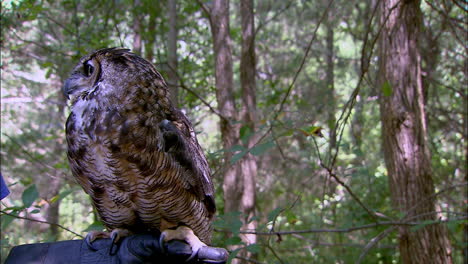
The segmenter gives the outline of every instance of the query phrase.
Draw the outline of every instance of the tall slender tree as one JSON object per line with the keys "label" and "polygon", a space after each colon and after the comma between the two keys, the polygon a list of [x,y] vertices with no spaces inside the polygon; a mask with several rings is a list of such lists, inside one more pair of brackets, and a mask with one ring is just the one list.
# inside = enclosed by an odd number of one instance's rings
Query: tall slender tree
{"label": "tall slender tree", "polygon": [[[242,96],[242,122],[252,133],[247,142],[247,147],[251,148],[256,143],[257,139],[255,131],[257,118],[256,95],[256,80],[255,76],[256,72],[255,35],[255,30],[253,6],[253,0],[240,0],[240,7],[242,35],[240,70],[240,76]],[[257,162],[254,156],[249,153],[241,160],[241,167],[242,173],[239,177],[243,178],[242,199],[238,209],[244,213],[243,224],[243,228],[249,230],[255,230],[257,226],[256,221],[250,221],[255,215],[256,187]],[[248,244],[252,244],[256,243],[256,236],[253,234],[243,235],[244,242]],[[246,252],[247,258],[251,255]]]}
{"label": "tall slender tree", "polygon": [[167,0],[168,8],[168,22],[169,28],[167,42],[167,52],[169,70],[168,71],[168,77],[167,81],[171,94],[171,100],[174,105],[178,105],[178,90],[177,57],[177,39],[178,35],[177,20],[177,0]]}
{"label": "tall slender tree", "polygon": [[[210,10],[205,6],[209,17],[213,39],[213,43],[215,58],[215,71],[216,93],[219,111],[223,117],[220,121],[221,135],[224,149],[229,150],[235,145],[240,143],[240,132],[241,124],[253,134],[255,128],[256,114],[255,69],[255,59],[253,1],[241,1],[242,29],[241,73],[242,109],[240,115],[236,106],[233,79],[233,67],[229,21],[229,1],[214,0]],[[229,165],[232,158],[232,152],[226,150],[224,158],[226,163],[223,184],[225,213],[240,212],[242,216],[242,230],[255,229],[257,222],[250,221],[255,214],[255,176],[257,172],[257,164],[254,156],[247,154],[235,164]],[[256,235],[245,235],[241,237],[246,244],[256,243]],[[246,147],[251,147],[254,143],[254,137],[250,137]],[[246,252],[242,252],[244,256],[251,256]]]}
{"label": "tall slender tree", "polygon": [[133,3],[133,24],[132,28],[134,33],[133,37],[132,50],[137,54],[141,55],[142,44],[141,33],[141,19],[142,19],[140,11],[141,7],[141,1],[139,0],[134,0]]}
{"label": "tall slender tree", "polygon": [[[381,52],[380,57],[380,82],[382,89],[380,104],[384,156],[388,173],[391,196],[394,207],[405,215],[405,220],[418,221],[432,221],[437,219],[430,155],[428,143],[423,93],[421,67],[421,58],[418,41],[421,32],[422,18],[419,0],[401,1],[397,0],[381,1],[381,19],[383,27],[380,43]],[[451,246],[443,225],[428,225],[415,231],[405,226],[399,227],[399,249],[403,263],[451,263]]]}

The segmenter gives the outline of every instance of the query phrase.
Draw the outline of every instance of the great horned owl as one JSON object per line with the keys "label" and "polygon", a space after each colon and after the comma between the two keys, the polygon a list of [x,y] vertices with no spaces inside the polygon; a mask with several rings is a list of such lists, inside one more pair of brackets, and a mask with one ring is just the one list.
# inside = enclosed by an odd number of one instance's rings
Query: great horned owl
{"label": "great horned owl", "polygon": [[120,237],[131,233],[162,232],[166,240],[177,239],[186,240],[195,252],[202,246],[211,242],[213,216],[215,212],[214,193],[208,164],[191,125],[186,116],[171,104],[166,83],[151,63],[125,49],[110,48],[99,50],[81,59],[64,86],[64,93],[71,102],[71,113],[66,122],[66,137],[68,145],[68,157],[73,175],[91,198],[104,224],[111,234]]}

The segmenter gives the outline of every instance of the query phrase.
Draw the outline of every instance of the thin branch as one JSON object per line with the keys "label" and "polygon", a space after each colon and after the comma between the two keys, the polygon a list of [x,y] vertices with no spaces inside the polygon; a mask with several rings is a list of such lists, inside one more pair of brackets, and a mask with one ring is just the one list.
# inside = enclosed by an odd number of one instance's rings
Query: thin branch
{"label": "thin branch", "polygon": [[[283,231],[269,232],[247,231],[240,231],[241,234],[252,234],[264,236],[271,236],[300,234],[315,233],[346,233],[373,228],[381,226],[407,226],[428,225],[441,224],[454,221],[468,220],[468,216],[463,216],[463,217],[441,220],[434,221],[429,223],[426,221],[418,222],[396,221],[386,221],[373,223],[355,227],[336,229],[311,229],[301,230]],[[221,230],[224,232],[230,232],[227,230]]]}
{"label": "thin branch", "polygon": [[275,113],[274,118],[276,120],[281,112],[283,111],[284,105],[287,99],[290,95],[295,85],[297,79],[300,73],[301,73],[307,59],[312,46],[316,38],[318,29],[324,20],[327,16],[328,12],[334,1],[335,0],[331,0],[328,5],[327,7],[322,14],[322,15],[312,35],[312,37],[308,44],[300,65],[294,76],[292,81],[288,88],[288,89],[280,104],[280,106],[277,112]]}
{"label": "thin branch", "polygon": [[272,245],[267,244],[269,245],[266,245],[267,247],[278,261],[282,264],[286,263],[279,257],[279,256],[276,252],[271,246]]}
{"label": "thin branch", "polygon": [[263,23],[259,23],[259,24],[255,31],[255,35],[265,26],[270,22],[277,18],[280,15],[290,8],[292,5],[293,1],[290,1],[284,8],[280,10],[271,17],[270,18],[265,20]]}
{"label": "thin branch", "polygon": [[[405,216],[402,218],[404,219],[410,216],[410,215],[408,214],[412,211],[413,211],[424,203],[428,201],[430,199],[432,199],[441,194],[447,191],[460,187],[466,187],[468,184],[468,182],[463,182],[465,183],[456,184],[449,186],[431,195],[426,197],[418,202],[405,212]],[[419,217],[420,215],[416,216],[411,216],[412,217]]]}
{"label": "thin branch", "polygon": [[[61,28],[65,31],[71,35],[73,35],[76,33],[66,27],[64,23],[61,23],[55,19],[50,16],[48,16],[50,15],[46,12],[42,13],[39,13],[39,15],[41,15],[45,18],[51,21],[60,28]],[[83,37],[82,39],[84,40]]]}
{"label": "thin branch", "polygon": [[[297,234],[292,234],[293,237],[300,239],[309,243],[315,247],[319,246],[328,247],[346,247],[350,248],[351,247],[360,248],[364,248],[368,245],[359,244],[357,243],[330,243],[317,241],[313,241],[301,235]],[[382,249],[394,249],[398,246],[395,244],[386,244],[384,245],[376,245],[377,248]],[[306,245],[302,248],[306,248],[310,245]]]}
{"label": "thin branch", "polygon": [[[23,153],[28,157],[29,157],[29,162],[34,163],[36,163],[50,170],[54,171],[58,174],[64,176],[62,177],[67,177],[67,174],[62,171],[47,164],[35,157],[26,149],[25,149],[23,145],[16,141],[16,139],[15,139],[9,135],[4,133],[1,133],[5,136],[14,144],[18,146]],[[58,177],[51,174],[46,172],[50,177]]]}
{"label": "thin branch", "polygon": [[31,218],[25,217],[20,216],[5,212],[6,211],[0,210],[0,213],[16,218],[30,221],[35,222],[51,225],[56,226],[73,234],[81,238],[85,238],[84,237],[77,233],[61,225],[56,223],[52,223],[45,221],[35,219]]}
{"label": "thin branch", "polygon": [[326,169],[329,175],[330,176],[337,182],[347,190],[347,191],[351,196],[376,222],[378,216],[375,212],[369,209],[359,198],[351,189],[348,185],[341,180],[332,170],[333,169],[326,167],[322,162],[321,165],[324,169]]}
{"label": "thin branch", "polygon": [[240,256],[237,256],[234,258],[244,260],[251,263],[258,264],[264,264],[264,263],[253,259]]}
{"label": "thin branch", "polygon": [[388,228],[372,239],[371,240],[364,248],[357,261],[356,260],[356,264],[358,264],[362,263],[362,262],[365,257],[374,246],[380,241],[391,233],[398,227],[394,226],[391,226],[393,227]]}
{"label": "thin branch", "polygon": [[209,7],[203,3],[202,4],[201,0],[196,0],[197,2],[200,6],[208,19],[210,23],[211,24],[212,24],[211,11]]}
{"label": "thin branch", "polygon": [[182,79],[179,78],[179,83],[181,83],[177,86],[187,91],[199,99],[202,103],[208,107],[210,111],[218,116],[219,116],[219,118],[228,123],[230,123],[228,119],[217,110],[210,105],[210,104],[194,91],[186,86],[182,80]]}
{"label": "thin branch", "polygon": [[335,151],[335,155],[331,158],[330,162],[331,168],[335,164],[338,154],[342,137],[344,133],[345,125],[346,125],[354,107],[356,103],[356,98],[360,91],[362,83],[364,80],[365,76],[369,69],[370,62],[376,43],[380,36],[382,30],[390,15],[400,2],[396,3],[390,10],[389,14],[385,18],[383,24],[379,28],[377,33],[370,43],[370,52],[366,57],[366,51],[368,47],[369,40],[369,36],[373,19],[377,16],[377,11],[379,7],[381,0],[379,0],[376,4],[371,17],[367,25],[367,29],[362,49],[361,50],[361,71],[358,82],[349,99],[344,106],[342,113],[338,119],[335,124],[335,129],[339,132],[335,134],[339,135],[338,137],[338,143]]}

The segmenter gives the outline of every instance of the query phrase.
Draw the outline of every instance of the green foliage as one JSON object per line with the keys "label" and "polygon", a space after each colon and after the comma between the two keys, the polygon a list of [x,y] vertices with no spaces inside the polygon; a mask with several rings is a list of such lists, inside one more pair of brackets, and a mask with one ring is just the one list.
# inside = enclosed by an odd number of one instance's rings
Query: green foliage
{"label": "green foliage", "polygon": [[382,86],[382,91],[383,95],[389,97],[387,96],[391,96],[393,92],[391,84],[390,85],[389,81],[385,81],[383,85]]}
{"label": "green foliage", "polygon": [[32,204],[39,196],[38,192],[35,185],[34,184],[32,185],[26,189],[24,191],[22,195],[23,206],[26,208],[31,206]]}
{"label": "green foliage", "polygon": [[240,220],[240,217],[241,213],[237,211],[235,212],[230,212],[226,214],[222,215],[219,216],[219,217],[214,223],[215,228],[220,228],[218,229],[226,230],[232,233],[237,236],[239,234],[242,223]]}
{"label": "green foliage", "polygon": [[98,231],[103,231],[105,228],[102,223],[103,222],[97,221],[95,222],[94,222],[85,229],[84,228],[83,232]]}

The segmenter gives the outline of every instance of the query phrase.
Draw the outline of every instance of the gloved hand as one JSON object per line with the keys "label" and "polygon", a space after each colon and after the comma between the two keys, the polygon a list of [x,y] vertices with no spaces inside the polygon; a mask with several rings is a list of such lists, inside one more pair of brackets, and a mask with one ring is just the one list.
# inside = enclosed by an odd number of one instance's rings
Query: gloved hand
{"label": "gloved hand", "polygon": [[113,244],[111,239],[98,239],[92,242],[92,248],[83,240],[73,240],[48,243],[29,244],[17,246],[12,249],[6,260],[5,264],[22,263],[37,263],[52,264],[59,263],[82,264],[98,263],[103,264],[114,264],[123,263],[127,264],[154,263],[172,264],[179,263],[226,263],[228,255],[226,250],[221,248],[207,247],[201,248],[197,256],[189,262],[186,261],[192,253],[189,245],[181,241],[170,241],[164,244],[164,251],[159,242],[159,237],[154,235],[146,234],[124,237],[118,244]]}
{"label": "gloved hand", "polygon": [[122,263],[129,263],[133,264],[142,263],[160,263],[151,261],[155,260],[164,259],[163,263],[226,263],[228,256],[227,250],[221,248],[207,247],[202,247],[195,258],[188,262],[185,261],[191,256],[192,251],[189,245],[181,241],[169,241],[163,250],[160,245],[158,236],[147,234],[149,235],[136,235],[128,237],[122,241],[117,252],[119,259]]}

